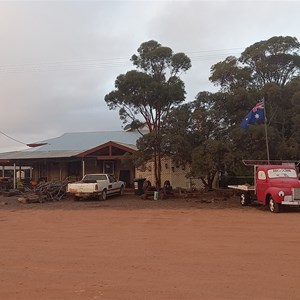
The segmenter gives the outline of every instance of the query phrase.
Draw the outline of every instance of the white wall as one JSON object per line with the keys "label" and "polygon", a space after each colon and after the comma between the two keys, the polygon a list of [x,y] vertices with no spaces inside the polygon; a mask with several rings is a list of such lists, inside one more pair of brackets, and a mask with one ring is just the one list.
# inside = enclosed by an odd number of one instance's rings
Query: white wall
{"label": "white wall", "polygon": [[[162,162],[162,174],[161,172],[162,186],[165,180],[169,180],[173,188],[178,188],[191,189],[193,185],[197,189],[203,189],[203,182],[199,179],[190,179],[185,176],[189,171],[189,167],[187,166],[184,168],[177,166],[169,159],[163,159]],[[148,162],[146,165],[146,171],[143,171],[136,169],[136,178],[145,178],[150,181],[152,185],[155,185],[154,166],[153,162]]]}

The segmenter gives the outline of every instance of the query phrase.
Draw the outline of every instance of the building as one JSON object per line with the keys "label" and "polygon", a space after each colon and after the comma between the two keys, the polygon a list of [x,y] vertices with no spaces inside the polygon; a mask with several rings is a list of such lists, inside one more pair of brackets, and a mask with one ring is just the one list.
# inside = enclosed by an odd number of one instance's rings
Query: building
{"label": "building", "polygon": [[[197,178],[186,177],[186,175],[190,170],[188,165],[184,166],[180,166],[176,164],[169,158],[163,158],[162,161],[161,175],[161,179],[162,185],[166,180],[170,181],[173,188],[191,189],[196,188],[196,189],[203,188],[203,184],[201,180]],[[146,163],[146,166],[144,170],[136,169],[136,178],[145,178],[150,181],[151,185],[155,185],[154,163],[150,161]]]}
{"label": "building", "polygon": [[135,170],[122,165],[122,157],[127,153],[133,153],[136,149],[136,142],[140,135],[138,132],[128,131],[107,131],[105,132],[86,132],[66,133],[59,137],[43,141],[36,144],[30,144],[30,148],[24,150],[4,153],[0,153],[0,164],[2,167],[2,174],[5,174],[5,166],[14,166],[17,172],[22,167],[28,166],[31,168],[30,177],[37,181],[62,181],[67,179],[71,181],[81,179],[84,174],[89,173],[110,173],[115,174],[117,178],[124,181],[129,185],[135,176]]}
{"label": "building", "polygon": [[[86,173],[107,173],[114,174],[118,179],[126,182],[126,186],[132,186],[135,178],[144,178],[155,184],[154,170],[152,162],[148,162],[145,170],[137,169],[123,165],[122,159],[126,153],[132,154],[137,150],[136,143],[141,134],[136,131],[125,130],[120,131],[84,132],[66,133],[59,137],[31,144],[29,148],[19,151],[0,153],[0,165],[2,168],[2,178],[7,173],[7,169],[13,169],[14,179],[14,187],[18,179],[17,174],[25,174],[21,171],[26,168],[27,177],[37,182],[44,181],[73,181],[80,180]],[[203,186],[202,182],[198,179],[192,179],[185,176],[189,169],[188,167],[180,167],[174,164],[171,159],[165,158],[162,163],[162,184],[165,180],[169,180],[173,188],[199,188]]]}

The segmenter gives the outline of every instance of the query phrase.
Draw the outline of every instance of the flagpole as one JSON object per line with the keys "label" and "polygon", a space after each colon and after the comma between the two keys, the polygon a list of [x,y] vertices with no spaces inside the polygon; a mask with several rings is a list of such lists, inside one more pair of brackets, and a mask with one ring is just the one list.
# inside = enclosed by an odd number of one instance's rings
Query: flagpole
{"label": "flagpole", "polygon": [[267,157],[268,164],[270,164],[269,150],[268,139],[267,124],[267,119],[265,105],[266,103],[264,98],[264,111],[265,121],[264,119],[265,127],[265,131],[266,141]]}

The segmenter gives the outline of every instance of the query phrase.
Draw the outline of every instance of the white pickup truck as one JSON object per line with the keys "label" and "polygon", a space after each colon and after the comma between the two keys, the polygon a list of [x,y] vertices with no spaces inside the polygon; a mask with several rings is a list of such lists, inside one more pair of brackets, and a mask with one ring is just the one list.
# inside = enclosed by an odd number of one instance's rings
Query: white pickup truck
{"label": "white pickup truck", "polygon": [[79,200],[81,198],[97,198],[100,200],[106,200],[107,196],[118,194],[120,195],[124,194],[125,182],[116,180],[114,176],[110,174],[88,174],[83,177],[81,181],[73,183],[69,183],[67,187],[67,193],[73,195],[75,200]]}

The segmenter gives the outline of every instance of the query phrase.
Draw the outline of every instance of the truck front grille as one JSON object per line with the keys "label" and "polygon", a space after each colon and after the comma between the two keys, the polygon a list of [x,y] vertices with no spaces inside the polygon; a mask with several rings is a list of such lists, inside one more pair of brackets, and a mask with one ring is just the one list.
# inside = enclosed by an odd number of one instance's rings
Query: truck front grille
{"label": "truck front grille", "polygon": [[296,200],[300,200],[300,188],[293,188],[292,191],[293,195],[293,199]]}

